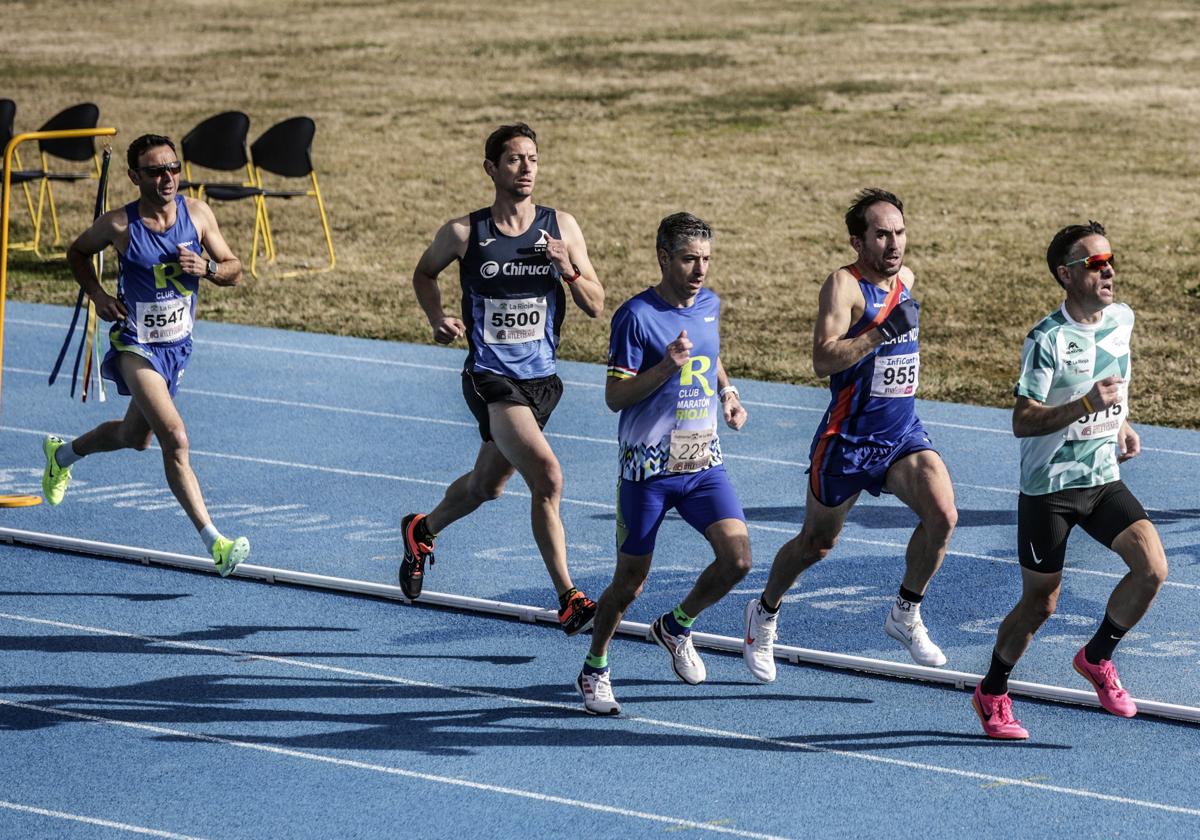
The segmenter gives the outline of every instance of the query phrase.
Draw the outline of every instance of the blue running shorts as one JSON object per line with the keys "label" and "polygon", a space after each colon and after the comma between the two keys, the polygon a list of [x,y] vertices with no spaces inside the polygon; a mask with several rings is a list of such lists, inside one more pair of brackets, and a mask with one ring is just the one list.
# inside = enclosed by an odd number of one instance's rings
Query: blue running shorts
{"label": "blue running shorts", "polygon": [[131,392],[121,373],[118,363],[119,353],[130,352],[147,359],[151,365],[166,381],[169,394],[174,397],[178,389],[181,378],[189,361],[193,344],[191,338],[172,344],[142,344],[135,341],[127,341],[110,338],[110,347],[103,360],[101,367],[102,377],[115,383],[119,394],[129,396]]}
{"label": "blue running shorts", "polygon": [[835,507],[863,490],[878,497],[885,486],[887,472],[894,463],[905,456],[924,450],[935,451],[927,434],[919,420],[915,420],[899,441],[893,444],[850,443],[837,435],[818,439],[810,457],[809,486],[816,499],[825,506]]}
{"label": "blue running shorts", "polygon": [[659,476],[642,481],[618,479],[617,528],[617,547],[620,552],[633,556],[650,555],[654,549],[657,532],[668,510],[674,508],[688,524],[702,534],[712,524],[723,519],[745,520],[744,512],[722,464],[695,473]]}

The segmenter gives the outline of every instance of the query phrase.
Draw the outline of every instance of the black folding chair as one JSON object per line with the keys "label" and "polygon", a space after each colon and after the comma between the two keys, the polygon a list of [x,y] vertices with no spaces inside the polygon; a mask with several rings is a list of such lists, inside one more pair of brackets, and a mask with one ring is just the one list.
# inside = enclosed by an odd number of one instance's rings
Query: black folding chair
{"label": "black folding chair", "polygon": [[[54,234],[53,244],[60,244],[61,238],[52,186],[53,182],[70,182],[100,178],[100,160],[95,150],[94,137],[81,137],[38,141],[43,174],[39,188],[35,222],[34,251],[38,251],[44,207],[48,201]],[[63,110],[45,123],[39,130],[48,131],[97,128],[99,118],[99,109],[94,103],[82,103]],[[91,172],[68,171],[53,171],[50,167],[50,158],[76,162],[92,161],[93,167]]]}
{"label": "black folding chair", "polygon": [[[228,111],[209,117],[198,124],[182,138],[180,150],[185,169],[180,188],[194,190],[201,199],[208,186],[237,187],[252,188],[256,186],[246,143],[251,119],[241,111]],[[193,166],[221,172],[245,171],[245,179],[236,183],[195,178],[192,170]]]}
{"label": "black folding chair", "polygon": [[[25,170],[21,161],[19,149],[14,149],[12,161],[13,168],[9,175],[9,184],[22,186],[31,223],[35,223],[36,217],[29,182],[42,179],[46,173],[40,170]],[[15,134],[15,125],[16,103],[10,99],[0,99],[0,185],[3,185],[3,154]],[[22,243],[10,243],[10,248],[19,248],[30,249],[34,247],[33,240]]]}
{"label": "black folding chair", "polygon": [[[316,127],[312,118],[298,116],[283,121],[266,130],[250,147],[256,182],[262,203],[261,222],[265,251],[271,261],[276,260],[277,252],[267,210],[266,199],[308,197],[314,199],[319,215],[329,261],[320,271],[329,271],[335,267],[336,260],[332,237],[311,153]],[[263,172],[282,178],[308,178],[312,188],[289,190],[265,187]]]}

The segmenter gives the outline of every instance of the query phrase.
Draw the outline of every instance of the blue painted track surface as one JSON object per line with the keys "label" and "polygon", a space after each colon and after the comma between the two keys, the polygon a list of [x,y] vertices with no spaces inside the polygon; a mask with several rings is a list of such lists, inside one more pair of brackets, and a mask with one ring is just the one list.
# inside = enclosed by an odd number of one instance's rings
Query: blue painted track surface
{"label": "blue painted track surface", "polygon": [[[1200,730],[1193,726],[1018,699],[1017,712],[1034,735],[1025,745],[987,742],[962,690],[786,665],[772,686],[754,684],[738,657],[705,652],[710,681],[694,688],[675,681],[661,649],[619,636],[610,653],[622,718],[599,720],[582,715],[572,683],[588,643],[551,627],[4,545],[0,613],[0,774],[0,837],[189,836],[219,837],[544,836],[568,830],[603,837],[655,836],[684,828],[709,834],[852,837],[888,832],[915,814],[937,837],[1192,836],[1200,832],[1200,790],[1193,775]],[[429,509],[473,460],[479,438],[459,392],[462,351],[203,323],[178,402],[188,425],[194,465],[218,527],[252,538],[254,563],[392,584],[400,554],[396,525],[403,512]],[[1006,411],[923,402],[919,410],[955,481],[960,520],[951,551],[926,600],[925,619],[956,670],[985,670],[996,626],[1020,592],[1014,547],[1017,453]],[[1140,426],[1145,453],[1123,468],[1123,478],[1151,511],[1167,546],[1172,576],[1151,612],[1118,649],[1122,677],[1136,697],[1200,706],[1200,494],[1191,480],[1200,464],[1200,433]],[[734,595],[701,616],[699,630],[737,637],[743,604],[760,590],[774,553],[800,527],[808,442],[827,398],[822,390],[740,381],[751,416],[743,433],[724,432],[729,471],[749,517],[756,567]],[[880,629],[915,518],[895,500],[865,498],[856,507],[835,555],[803,576],[780,619],[783,643],[899,661],[908,658]],[[203,546],[165,487],[157,451],[96,456],[80,463],[63,506],[0,510],[4,526],[198,555]],[[125,411],[124,398],[81,405],[45,379],[70,313],[63,308],[9,305],[0,422],[0,493],[40,492],[42,434],[74,436]],[[566,395],[547,430],[567,476],[563,513],[576,583],[596,597],[612,572],[615,418],[603,407],[601,366],[563,364]],[[445,531],[425,587],[432,590],[551,607],[554,597],[529,531],[526,490],[517,477],[505,496]],[[1092,632],[1123,569],[1117,558],[1076,532],[1059,607],[1013,678],[1085,689],[1069,659]],[[710,555],[702,538],[673,516],[661,530],[651,581],[626,618],[644,623],[679,602]]]}

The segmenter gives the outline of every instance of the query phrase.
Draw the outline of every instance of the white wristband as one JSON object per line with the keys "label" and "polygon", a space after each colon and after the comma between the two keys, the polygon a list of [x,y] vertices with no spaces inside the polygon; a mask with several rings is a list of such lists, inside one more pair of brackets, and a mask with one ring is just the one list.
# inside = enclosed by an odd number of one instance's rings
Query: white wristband
{"label": "white wristband", "polygon": [[731,394],[740,398],[740,393],[736,387],[732,385],[730,385],[720,389],[718,394],[719,400],[723,403],[725,400],[726,395]]}

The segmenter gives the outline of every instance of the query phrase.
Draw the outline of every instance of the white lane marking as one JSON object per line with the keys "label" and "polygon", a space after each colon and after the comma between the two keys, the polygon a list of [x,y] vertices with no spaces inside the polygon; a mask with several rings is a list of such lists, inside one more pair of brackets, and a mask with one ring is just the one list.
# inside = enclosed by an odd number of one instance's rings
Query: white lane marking
{"label": "white lane marking", "polygon": [[[331,474],[417,484],[444,488],[450,485],[446,482],[384,473],[363,471],[202,450],[191,449],[193,455],[313,471]],[[907,550],[907,544],[903,543],[843,536],[838,537],[841,541],[903,550]],[[1017,559],[950,550],[947,555],[1007,564],[1018,564]],[[615,511],[616,505],[562,497],[561,503],[610,511]],[[1125,574],[1069,567],[1063,571],[1115,579],[1122,579]],[[747,522],[748,528],[774,533],[780,533],[794,536],[798,530],[794,528],[783,528]],[[0,430],[42,436],[53,434],[61,436],[61,433],[17,427],[0,426]],[[1193,590],[1200,590],[1200,585],[1167,580],[1163,586]],[[502,495],[520,498],[531,498],[531,493],[505,489]]]}
{"label": "white lane marking", "polygon": [[498,794],[664,824],[681,829],[695,829],[757,840],[789,840],[782,836],[740,830],[712,824],[569,798],[522,789],[477,782],[466,779],[420,772],[392,766],[342,758],[254,742],[209,735],[192,731],[124,721],[88,714],[0,699],[0,704],[93,723],[99,723],[161,735],[206,742],[282,756],[411,779]]}
{"label": "white lane marking", "polygon": [[[187,393],[249,402],[387,419],[476,429],[476,423],[452,420],[363,409],[357,409],[325,404],[231,394],[201,389],[189,388]],[[726,452],[724,456],[726,460],[765,463],[788,467],[805,468],[809,466],[808,461],[795,461],[737,454]],[[617,441],[613,439],[554,432],[543,432],[547,438],[570,440],[616,446]],[[982,490],[1017,495],[1019,491],[1014,489],[955,482],[956,487]],[[42,376],[40,372],[16,368],[6,368],[9,372]]]}
{"label": "white lane marking", "polygon": [[[195,339],[196,344],[218,347],[230,347],[261,352],[268,352],[416,369],[460,373],[462,368],[406,362],[361,356],[284,348],[235,342]],[[1010,436],[1012,431],[1006,428],[1001,429],[940,421],[923,420],[923,425]],[[749,400],[743,400],[746,406],[823,414],[826,409],[788,404]],[[1142,452],[1158,452],[1200,458],[1200,452],[1165,449],[1143,446]],[[10,317],[9,323],[60,329],[60,325]],[[606,387],[601,383],[563,379],[564,383],[577,387],[596,388]],[[48,375],[44,373],[13,368],[4,368],[16,372],[25,372]]]}
{"label": "white lane marking", "polygon": [[[779,748],[838,757],[986,782],[1023,787],[1036,790],[1200,817],[1200,809],[1186,807],[978,772],[862,752],[836,749],[735,731],[638,716],[621,716],[615,722],[640,724],[706,736],[757,743]],[[63,629],[138,640],[160,645],[266,662],[335,674],[494,700],[515,704],[580,712],[576,706],[448,685],[234,649],[166,639],[121,631],[0,612],[0,618]],[[214,742],[441,782],[595,809],[721,832],[760,837],[765,835],[745,834],[713,825],[577,802],[547,795],[490,786],[450,777],[442,777],[280,748],[189,732],[177,732],[146,724],[139,724],[0,699],[0,704],[161,733],[178,734]]]}
{"label": "white lane marking", "polygon": [[92,817],[41,808],[0,800],[0,808],[43,816],[74,821],[128,832],[175,840],[202,840],[202,838],[159,830]]}

